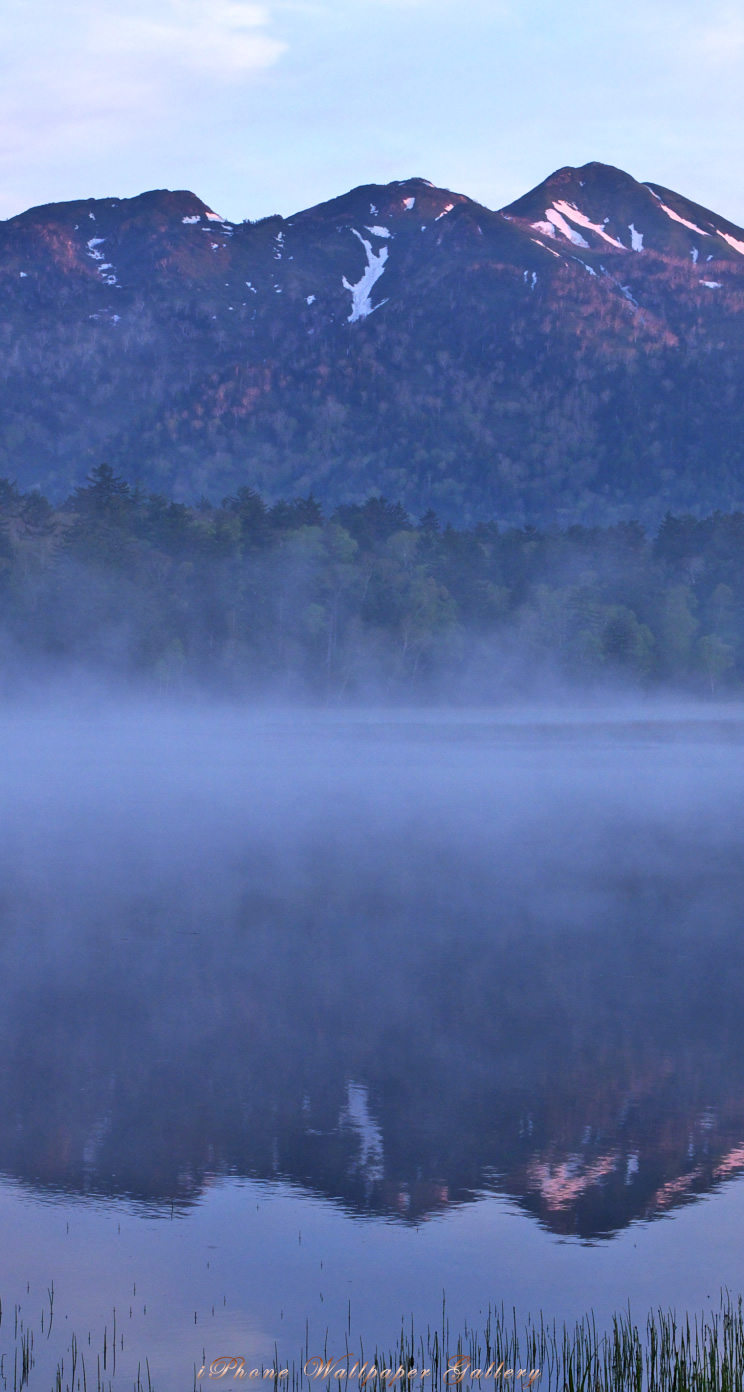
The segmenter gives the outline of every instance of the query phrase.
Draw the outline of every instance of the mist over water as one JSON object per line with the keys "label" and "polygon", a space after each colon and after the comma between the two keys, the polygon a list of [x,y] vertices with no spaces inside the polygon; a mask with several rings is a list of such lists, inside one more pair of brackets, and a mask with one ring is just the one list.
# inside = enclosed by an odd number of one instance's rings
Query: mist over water
{"label": "mist over water", "polygon": [[[442,1286],[474,1318],[490,1300],[577,1314],[599,1299],[644,1302],[649,1292],[629,1252],[655,1253],[656,1301],[706,1298],[711,1269],[700,1255],[744,1168],[743,909],[744,711],[643,706],[615,713],[372,711],[341,714],[90,702],[85,707],[5,709],[0,730],[0,1167],[6,1235],[0,1258],[0,1290],[7,1305],[31,1272],[55,1280],[69,1297],[97,1299],[131,1269],[149,1218],[158,1217],[164,1315],[141,1332],[176,1367],[175,1321],[215,1297],[182,1290],[173,1268],[205,1271],[211,1234],[225,1257],[221,1275],[243,1338],[253,1318],[268,1359],[276,1338],[301,1343],[306,1317],[340,1331],[353,1290],[356,1317],[382,1339],[414,1305],[424,1319]],[[673,1214],[680,1243],[693,1220],[700,1284],[680,1285],[678,1256],[665,1261],[657,1218]],[[96,1264],[112,1214],[130,1236],[95,1277]],[[508,1258],[495,1264],[484,1234],[509,1214]],[[310,1248],[331,1271],[320,1307],[316,1273],[300,1268]],[[60,1243],[59,1215],[74,1213],[73,1236]]]}

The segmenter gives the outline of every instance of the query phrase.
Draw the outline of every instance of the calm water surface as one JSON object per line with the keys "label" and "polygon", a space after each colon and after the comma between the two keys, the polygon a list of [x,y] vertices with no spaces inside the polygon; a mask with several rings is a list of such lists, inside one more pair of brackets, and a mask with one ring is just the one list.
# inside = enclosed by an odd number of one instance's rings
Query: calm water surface
{"label": "calm water surface", "polygon": [[229,1352],[266,1364],[354,1342],[391,1344],[404,1316],[420,1328],[448,1317],[453,1328],[485,1319],[489,1303],[573,1319],[592,1306],[602,1321],[619,1306],[709,1309],[723,1286],[744,1291],[744,721],[740,711],[580,717],[276,715],[92,707],[79,714],[5,712],[0,730],[0,1289],[0,1387],[14,1346],[14,1305],[37,1332],[31,1387],[40,1386],[73,1332],[92,1351],[117,1328],[116,1386],[129,1385],[146,1354],[156,1389],[191,1388],[194,1366]]}

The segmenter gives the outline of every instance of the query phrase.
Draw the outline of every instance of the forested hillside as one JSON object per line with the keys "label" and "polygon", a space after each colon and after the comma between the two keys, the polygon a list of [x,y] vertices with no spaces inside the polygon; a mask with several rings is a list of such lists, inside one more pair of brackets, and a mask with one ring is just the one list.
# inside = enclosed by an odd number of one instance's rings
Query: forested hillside
{"label": "forested hillside", "polygon": [[229,224],[189,192],[156,191],[131,199],[90,200],[40,207],[0,224],[0,472],[61,502],[103,458],[142,486],[190,504],[252,486],[270,501],[311,491],[329,508],[383,492],[419,514],[432,506],[446,522],[469,527],[492,516],[509,525],[608,524],[637,517],[655,527],[667,511],[706,512],[744,507],[744,372],[744,230],[679,195],[601,164],[560,171],[500,213],[417,178],[384,186],[367,185],[293,217]]}

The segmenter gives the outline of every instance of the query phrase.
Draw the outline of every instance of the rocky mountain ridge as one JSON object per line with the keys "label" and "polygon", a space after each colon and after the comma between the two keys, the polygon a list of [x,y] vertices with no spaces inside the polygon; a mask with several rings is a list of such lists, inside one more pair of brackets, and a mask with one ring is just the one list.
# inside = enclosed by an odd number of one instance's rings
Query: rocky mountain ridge
{"label": "rocky mountain ridge", "polygon": [[104,457],[133,479],[191,501],[249,484],[270,497],[313,491],[326,503],[353,501],[379,490],[419,512],[431,507],[456,522],[494,516],[513,522],[655,520],[667,510],[729,510],[744,504],[742,460],[743,389],[744,230],[658,184],[642,184],[609,165],[564,168],[499,213],[419,178],[360,188],[290,217],[231,224],[190,192],[153,191],[131,199],[93,199],[38,207],[0,224],[0,473],[60,498]]}

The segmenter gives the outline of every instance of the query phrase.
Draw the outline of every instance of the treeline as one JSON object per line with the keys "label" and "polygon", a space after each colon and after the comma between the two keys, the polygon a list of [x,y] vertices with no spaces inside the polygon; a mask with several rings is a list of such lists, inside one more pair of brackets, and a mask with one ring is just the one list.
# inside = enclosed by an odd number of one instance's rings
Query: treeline
{"label": "treeline", "polygon": [[377,496],[326,514],[312,495],[270,506],[246,486],[216,505],[206,499],[192,507],[132,486],[104,463],[57,509],[37,492],[24,493],[0,479],[0,629],[5,674],[78,665],[175,689],[194,683],[218,691],[335,697],[433,692],[458,699],[485,700],[530,689],[549,679],[571,684],[667,685],[697,693],[733,691],[744,685],[744,512],[703,518],[667,516],[655,537],[633,522],[603,528],[505,529],[490,521],[464,531],[441,526],[433,511],[414,521],[401,505]]}

